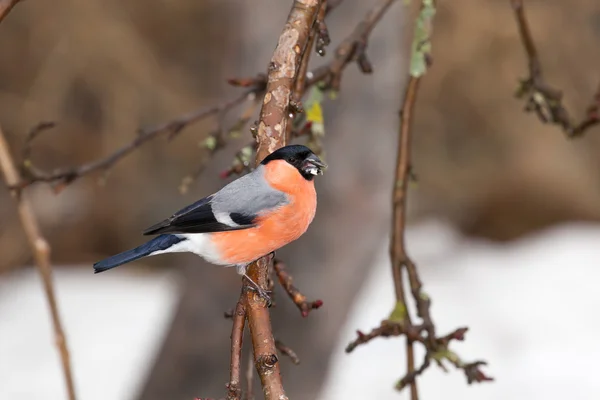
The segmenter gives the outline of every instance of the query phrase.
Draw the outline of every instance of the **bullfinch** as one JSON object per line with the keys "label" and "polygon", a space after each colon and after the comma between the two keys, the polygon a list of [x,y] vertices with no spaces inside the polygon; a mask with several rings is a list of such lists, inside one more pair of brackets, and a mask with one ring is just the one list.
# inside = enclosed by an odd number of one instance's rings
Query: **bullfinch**
{"label": "bullfinch", "polygon": [[149,241],[135,248],[94,263],[95,274],[144,257],[173,252],[189,252],[197,254],[212,264],[236,267],[239,274],[244,275],[261,295],[267,295],[246,274],[246,268],[252,262],[275,251],[300,237],[307,229],[315,216],[317,200],[313,177],[322,174],[326,166],[309,148],[301,145],[289,145],[276,150],[268,156],[251,172],[231,182],[218,191],[182,209],[166,219],[145,230],[143,235],[158,235]]}

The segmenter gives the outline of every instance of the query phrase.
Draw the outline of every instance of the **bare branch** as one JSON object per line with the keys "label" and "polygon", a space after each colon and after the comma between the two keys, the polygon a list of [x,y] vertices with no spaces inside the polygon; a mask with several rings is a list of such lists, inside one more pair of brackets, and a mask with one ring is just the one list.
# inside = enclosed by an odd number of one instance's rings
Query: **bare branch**
{"label": "bare branch", "polygon": [[269,66],[267,89],[260,115],[257,140],[258,144],[257,163],[277,149],[285,145],[285,137],[286,127],[289,121],[289,106],[292,89],[300,64],[301,56],[306,50],[309,34],[315,20],[320,2],[316,0],[296,0],[289,15],[287,24],[280,38]]}
{"label": "bare branch", "polygon": [[372,67],[367,58],[366,53],[368,38],[376,25],[394,2],[396,0],[379,0],[356,27],[350,36],[349,36],[336,48],[334,60],[330,63],[320,67],[313,71],[307,85],[311,85],[320,81],[324,81],[326,87],[338,91],[340,87],[343,71],[350,62],[357,62],[362,73],[372,73]]}
{"label": "bare branch", "polygon": [[[204,171],[209,162],[215,154],[226,147],[230,139],[234,139],[242,136],[242,132],[250,120],[259,104],[255,94],[251,93],[247,106],[243,111],[237,121],[227,128],[223,127],[220,120],[214,133],[210,135],[204,140],[203,145],[206,151],[200,162],[200,164],[194,171],[183,178],[179,187],[180,193],[185,194],[189,189],[190,185],[196,181]],[[221,175],[225,178],[234,173],[241,173],[243,169],[237,164],[249,164],[255,143],[253,140],[251,143],[243,147],[236,156],[234,163],[228,171]],[[247,147],[251,150],[247,158],[249,163],[245,163],[241,156],[245,154]]]}
{"label": "bare branch", "polygon": [[246,314],[244,304],[239,300],[232,316],[233,320],[231,339],[231,355],[230,376],[230,380],[227,386],[227,400],[241,400],[242,390],[240,385],[241,379],[241,357],[243,340],[243,336]]}
{"label": "bare branch", "polygon": [[[412,176],[411,159],[411,127],[420,80],[431,64],[431,42],[432,22],[436,11],[435,0],[422,0],[420,10],[415,22],[415,30],[412,42],[409,78],[405,91],[401,112],[396,168],[392,201],[393,207],[393,222],[390,243],[390,254],[396,298],[396,304],[389,318],[381,322],[381,325],[367,334],[357,331],[357,338],[348,345],[346,351],[351,352],[358,346],[366,343],[378,337],[405,336],[407,355],[407,373],[397,382],[396,389],[401,390],[410,384],[412,400],[419,400],[416,379],[431,365],[431,360],[435,360],[439,366],[443,368],[442,360],[450,361],[455,367],[464,371],[469,383],[491,380],[477,368],[485,363],[479,361],[468,364],[462,362],[458,356],[449,349],[450,340],[463,340],[467,328],[460,328],[448,335],[441,337],[436,336],[435,326],[430,314],[430,299],[422,290],[422,286],[416,266],[407,253],[405,242],[406,218],[406,209],[408,193],[408,183]],[[414,324],[409,313],[404,273],[408,274],[408,283],[421,323]],[[426,353],[423,363],[415,370],[414,350],[413,343],[420,343],[425,347]]]}
{"label": "bare branch", "polygon": [[292,362],[296,365],[300,365],[300,360],[295,351],[288,346],[279,340],[276,340],[275,343],[276,347],[280,353],[289,357]]}
{"label": "bare branch", "polygon": [[327,0],[324,0],[320,7],[316,22],[312,28],[311,28],[305,52],[303,54],[292,93],[292,100],[296,103],[300,103],[305,90],[306,77],[308,70],[308,66],[313,47],[316,39],[319,21],[324,18]]}
{"label": "bare branch", "polygon": [[528,61],[529,77],[521,81],[516,94],[517,98],[526,98],[525,112],[534,112],[543,123],[548,123],[559,125],[567,136],[571,138],[581,136],[590,128],[600,123],[599,109],[600,105],[600,83],[593,100],[587,109],[585,115],[581,121],[575,121],[562,102],[563,95],[561,91],[554,88],[545,82],[543,77],[542,68],[537,49],[531,33],[525,13],[523,0],[510,0],[515,16],[521,39]]}
{"label": "bare branch", "polygon": [[287,271],[284,263],[279,260],[275,259],[273,264],[275,273],[281,285],[291,299],[296,305],[300,311],[303,317],[307,317],[311,310],[320,308],[323,304],[323,300],[310,301],[292,284],[293,278]]}
{"label": "bare branch", "polygon": [[[41,233],[38,222],[26,193],[11,191],[16,202],[20,219],[30,245],[39,272],[41,276],[47,301],[50,309],[56,344],[61,357],[63,370],[69,400],[75,400],[76,398],[66,337],[63,330],[54,291],[50,258],[51,249],[48,243]],[[7,185],[11,186],[20,181],[19,173],[13,161],[4,135],[0,126],[0,166]]]}
{"label": "bare branch", "polygon": [[[69,184],[83,176],[100,171],[107,171],[118,162],[148,142],[164,134],[171,139],[188,126],[211,116],[222,115],[245,101],[250,101],[264,92],[267,78],[263,73],[253,77],[228,79],[231,85],[250,89],[238,96],[222,103],[201,109],[150,128],[140,130],[138,136],[129,143],[101,159],[79,166],[57,169],[51,172],[46,172],[33,168],[26,168],[27,176],[11,188],[20,189],[37,182],[53,183],[55,191],[60,191]],[[307,89],[320,82],[324,82],[326,87],[338,90],[341,79],[341,74],[349,63],[356,61],[364,72],[370,72],[371,68],[365,54],[367,38],[394,0],[380,0],[357,26],[353,33],[340,44],[336,50],[334,59],[329,63],[305,74],[303,94]],[[203,171],[204,163],[183,179],[179,188],[184,193]],[[319,17],[318,21],[309,27],[317,30],[317,41],[321,40],[324,46],[328,41],[324,20]],[[328,14],[344,0],[329,0],[325,6],[325,13]],[[225,141],[217,141],[214,148],[208,150],[207,159],[225,146]],[[228,175],[235,173],[241,173],[247,170],[237,163],[228,171]],[[307,48],[309,44],[307,40],[303,49],[295,48],[294,52],[299,51],[303,54],[309,54]],[[247,121],[243,116],[238,121],[242,130]],[[269,66],[270,70],[277,67],[277,61]],[[295,69],[302,61],[295,60]],[[278,98],[282,99],[282,93],[277,92]],[[289,102],[285,108],[290,111]],[[297,72],[292,80],[296,81]],[[271,128],[278,128],[275,123]],[[288,130],[287,122],[284,130]],[[300,105],[299,101],[293,103]]]}
{"label": "bare branch", "polygon": [[429,354],[430,353],[426,353],[422,364],[419,368],[415,369],[414,368],[408,371],[404,377],[399,380],[395,386],[396,390],[401,390],[408,385],[411,385],[411,397],[414,397],[412,389],[414,386],[416,389],[416,378],[420,375],[430,366],[431,358]]}
{"label": "bare branch", "polygon": [[139,134],[132,141],[105,157],[95,161],[76,167],[59,170],[49,173],[44,173],[36,172],[26,179],[11,186],[12,188],[21,189],[35,182],[45,182],[58,183],[56,189],[59,190],[81,177],[94,172],[107,170],[122,159],[144,144],[161,135],[167,135],[171,137],[178,134],[185,128],[208,117],[229,111],[234,107],[248,100],[252,100],[260,88],[253,88],[242,93],[234,98],[217,105],[203,108],[150,128],[140,130]]}
{"label": "bare branch", "polygon": [[355,350],[359,346],[365,344],[376,338],[381,337],[385,338],[397,336],[406,335],[411,342],[414,341],[422,342],[424,340],[420,335],[420,331],[419,327],[409,324],[405,324],[388,320],[383,320],[379,327],[375,328],[370,332],[365,334],[359,330],[357,332],[357,338],[346,346],[346,350],[345,348],[346,353],[350,353]]}
{"label": "bare branch", "polygon": [[[322,0],[317,19],[311,28],[308,39],[305,51],[303,53],[292,92],[290,102],[290,120],[294,119],[297,113],[301,113],[304,111],[301,102],[305,92],[308,66],[319,28],[320,21],[324,21],[325,14],[327,6],[327,0]],[[291,123],[287,125],[286,134],[286,142],[291,141],[292,125]]]}
{"label": "bare branch", "polygon": [[[407,310],[407,305],[402,268],[404,264],[410,264],[415,267],[406,254],[404,235],[406,214],[406,195],[410,170],[410,129],[412,113],[417,94],[419,78],[411,77],[407,87],[401,113],[401,123],[397,164],[393,197],[393,225],[390,246],[390,257],[392,261],[392,267],[394,286],[396,294],[397,307],[404,309],[403,322],[408,326],[412,326],[410,314]],[[413,340],[407,336],[406,340],[407,360],[407,373],[411,375],[414,371],[414,355]],[[410,382],[411,399],[415,400],[419,398],[415,379]],[[435,338],[433,324],[429,324],[431,332]]]}
{"label": "bare branch", "polygon": [[[343,70],[351,63],[356,61],[364,72],[371,73],[371,68],[365,54],[367,40],[376,25],[387,11],[394,0],[380,0],[366,15],[358,24],[354,30],[336,49],[334,59],[330,62],[310,72],[307,72],[303,82],[301,77],[303,77],[302,70],[298,73],[298,78],[295,82],[291,107],[289,109],[293,116],[302,111],[301,99],[308,89],[317,84],[321,83],[325,89],[339,90]],[[330,44],[325,22],[319,13],[315,27],[317,35],[317,51],[322,54],[323,46]],[[325,15],[327,15],[341,4],[343,0],[328,0],[325,6]],[[249,85],[253,79],[244,79],[230,80],[230,83],[242,86]],[[286,132],[293,131],[288,136],[287,140],[310,132],[295,133],[287,124]],[[245,171],[239,165],[229,170],[230,173],[238,173]],[[304,54],[308,54],[312,45],[308,44]],[[303,61],[300,68],[308,64],[308,59],[304,56],[301,60],[307,60],[305,65]],[[303,91],[298,90],[303,84]],[[253,133],[258,133],[258,126]]]}
{"label": "bare branch", "polygon": [[[269,66],[268,81],[257,130],[257,145],[256,164],[260,163],[265,157],[286,143],[286,131],[289,118],[289,106],[292,90],[303,54],[306,50],[310,31],[316,19],[320,4],[319,0],[295,0]],[[243,291],[242,295],[247,313],[247,317],[253,344],[255,365],[261,380],[265,400],[284,400],[288,399],[282,384],[276,348],[266,301],[253,291]],[[267,288],[269,256],[260,259],[249,266],[248,273],[251,279],[263,288]]]}

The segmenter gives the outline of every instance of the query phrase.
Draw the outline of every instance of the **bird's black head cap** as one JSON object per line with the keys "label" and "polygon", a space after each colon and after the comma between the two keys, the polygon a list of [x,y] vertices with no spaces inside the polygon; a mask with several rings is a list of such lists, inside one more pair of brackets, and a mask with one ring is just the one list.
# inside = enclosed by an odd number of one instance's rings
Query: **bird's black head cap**
{"label": "bird's black head cap", "polygon": [[326,164],[321,161],[308,147],[301,145],[289,145],[278,149],[265,158],[260,164],[265,165],[274,160],[284,160],[296,168],[305,179],[312,180],[314,176],[322,174],[323,170],[327,168]]}

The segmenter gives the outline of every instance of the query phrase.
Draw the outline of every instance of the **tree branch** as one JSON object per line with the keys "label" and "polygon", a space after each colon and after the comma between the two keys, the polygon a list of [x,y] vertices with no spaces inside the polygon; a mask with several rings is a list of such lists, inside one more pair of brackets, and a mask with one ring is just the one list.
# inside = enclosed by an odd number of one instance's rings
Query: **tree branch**
{"label": "tree branch", "polygon": [[227,400],[241,400],[242,390],[240,385],[241,379],[241,359],[243,339],[243,335],[246,315],[246,311],[244,305],[240,300],[238,302],[232,316],[233,320],[231,339],[231,355],[230,376],[230,380],[227,386],[228,391],[227,396]]}
{"label": "tree branch", "polygon": [[[253,78],[229,78],[228,82],[232,85],[249,89],[236,97],[217,105],[206,107],[150,128],[140,130],[138,136],[129,143],[110,154],[93,162],[74,167],[57,169],[51,172],[46,172],[33,168],[29,162],[24,162],[24,171],[26,175],[22,180],[12,186],[12,188],[21,189],[37,182],[54,183],[55,191],[59,191],[74,181],[84,176],[95,172],[108,170],[121,160],[148,142],[163,135],[172,138],[188,126],[205,118],[216,115],[222,116],[244,101],[252,101],[255,97],[263,94],[266,83],[266,76],[259,74]],[[372,71],[365,52],[368,37],[394,0],[380,0],[359,23],[350,36],[345,39],[336,49],[334,60],[306,74],[303,92],[317,83],[322,83],[324,88],[337,90],[341,81],[341,74],[349,63],[356,61],[366,74]],[[222,127],[218,126],[216,134],[209,135],[204,146],[208,150],[207,157],[212,156],[226,144],[220,132]],[[205,170],[203,162],[195,171],[183,178],[179,190],[186,193],[191,183]],[[239,132],[249,120],[249,111],[253,110],[252,103],[229,131]],[[249,166],[235,160],[227,175],[245,172]],[[327,15],[341,4],[344,0],[328,0],[325,6],[325,14]],[[324,37],[324,23],[314,26],[323,41],[323,46],[328,42]],[[308,50],[304,47],[301,54],[308,54]],[[301,63],[296,60],[296,66]],[[270,64],[270,69],[276,65]],[[297,87],[301,86],[301,81]]]}
{"label": "tree branch", "polygon": [[[479,362],[467,364],[462,362],[458,356],[449,349],[450,340],[463,340],[467,328],[460,328],[447,336],[437,337],[434,323],[430,314],[430,299],[422,290],[422,286],[416,266],[407,253],[405,242],[406,218],[406,209],[408,193],[408,184],[411,177],[411,135],[412,121],[420,80],[431,64],[431,42],[432,22],[436,11],[435,0],[422,0],[420,10],[415,22],[415,29],[411,49],[409,76],[400,113],[401,119],[398,144],[397,159],[392,201],[393,207],[393,223],[390,244],[390,255],[396,298],[396,304],[389,318],[383,321],[380,326],[367,334],[357,331],[357,339],[349,344],[346,351],[351,353],[357,346],[367,343],[377,337],[406,336],[407,372],[397,383],[396,388],[401,390],[410,384],[412,400],[418,400],[416,378],[426,370],[434,359],[443,369],[442,361],[446,360],[465,372],[468,383],[492,380],[477,368],[485,363]],[[404,278],[404,273],[408,274],[408,283],[418,316],[423,322],[414,324],[409,313]],[[415,368],[413,343],[421,343],[426,349],[425,359],[419,368]]]}
{"label": "tree branch", "polygon": [[[305,51],[303,53],[292,92],[290,102],[291,115],[290,120],[294,119],[297,113],[304,112],[301,102],[305,92],[308,67],[313,46],[318,35],[320,20],[324,25],[324,19],[327,7],[327,0],[322,0],[317,19],[311,28],[308,39]],[[292,125],[291,123],[287,125],[286,134],[286,142],[291,141]]]}
{"label": "tree branch", "polygon": [[284,263],[279,260],[275,259],[273,265],[275,273],[280,283],[290,298],[299,309],[303,317],[307,317],[311,310],[320,308],[323,304],[323,300],[307,301],[306,297],[292,284],[293,280],[292,276],[287,271]]}
{"label": "tree branch", "polygon": [[[406,206],[408,183],[411,174],[410,155],[412,116],[419,84],[420,77],[425,71],[412,71],[413,64],[421,65],[426,69],[428,64],[422,62],[430,58],[431,21],[435,12],[435,3],[423,1],[419,16],[416,21],[412,48],[410,77],[406,89],[400,114],[401,120],[397,154],[397,165],[395,175],[392,204],[393,220],[392,232],[390,242],[390,255],[396,299],[396,309],[400,312],[400,319],[408,331],[413,325],[407,306],[403,273],[403,266],[409,270],[409,278],[412,288],[413,281],[410,276],[416,276],[416,270],[414,264],[407,255],[405,244]],[[415,377],[424,370],[426,366],[416,372],[414,356],[413,337],[406,335],[407,367],[407,376],[413,376],[409,383],[412,400],[418,400],[418,390]],[[417,304],[418,315],[424,320],[423,324],[427,329],[430,339],[435,340],[435,331],[429,315],[429,303],[421,296],[420,287],[413,289],[413,296]]]}
{"label": "tree branch", "polygon": [[[286,143],[285,135],[289,117],[289,105],[292,90],[303,54],[306,50],[310,31],[315,21],[320,5],[319,0],[295,0],[269,66],[267,86],[260,114],[256,138],[257,144],[256,164],[260,163],[265,157]],[[275,342],[273,337],[269,314],[266,301],[253,291],[243,290],[242,297],[247,313],[247,317],[253,344],[255,365],[263,387],[263,392],[266,400],[284,400],[288,399],[282,384]],[[269,256],[260,259],[249,266],[248,273],[251,279],[263,288],[267,288]]]}
{"label": "tree branch", "polygon": [[563,96],[562,92],[548,85],[543,78],[542,68],[538,53],[525,14],[523,0],[510,0],[515,16],[520,36],[528,61],[529,77],[520,81],[519,87],[516,94],[517,98],[526,98],[525,112],[534,112],[543,123],[548,123],[559,125],[567,136],[571,138],[581,136],[590,128],[600,123],[599,109],[600,105],[600,83],[597,89],[593,100],[587,109],[584,118],[576,123],[562,102]]}
{"label": "tree branch", "polygon": [[378,337],[383,337],[385,338],[404,335],[412,342],[416,341],[421,343],[423,339],[420,335],[419,327],[409,324],[405,324],[402,322],[396,322],[389,320],[383,320],[379,327],[372,329],[371,332],[367,333],[366,334],[359,330],[357,332],[357,338],[346,346],[346,350],[345,348],[346,353],[350,353],[355,350],[358,346],[363,345]]}
{"label": "tree branch", "polygon": [[336,91],[340,89],[342,73],[346,66],[352,62],[357,62],[362,73],[372,73],[372,66],[366,55],[366,51],[368,38],[376,25],[394,2],[396,0],[379,0],[366,15],[362,21],[358,24],[354,30],[337,48],[335,52],[335,58],[328,64],[320,67],[311,73],[311,77],[308,80],[307,85],[311,85],[317,82],[324,81],[326,87]]}
{"label": "tree branch", "polygon": [[[207,153],[200,161],[200,165],[194,171],[183,178],[179,187],[180,193],[185,194],[189,189],[190,185],[196,181],[204,171],[209,162],[216,153],[226,147],[229,139],[241,136],[242,132],[253,115],[259,103],[255,93],[251,94],[252,100],[249,99],[248,104],[236,122],[226,130],[220,120],[214,133],[208,136],[204,141],[203,146]],[[226,178],[233,173],[241,173],[250,163],[255,143],[253,140],[249,145],[245,146],[239,151],[230,168],[222,174],[222,178]],[[246,157],[239,157],[246,153],[249,148],[250,154]]]}
{"label": "tree branch", "polygon": [[[408,326],[412,326],[410,314],[407,310],[406,296],[404,291],[403,266],[410,264],[415,267],[406,253],[404,236],[406,215],[406,198],[410,169],[410,132],[412,113],[418,88],[419,78],[411,77],[407,87],[401,113],[401,122],[400,135],[397,152],[398,156],[395,177],[395,189],[393,195],[393,225],[390,246],[390,253],[397,306],[404,310],[403,323]],[[406,340],[407,360],[407,370],[410,375],[414,370],[414,357],[413,340],[407,336]],[[419,395],[414,379],[411,383],[411,400],[417,400]],[[429,323],[431,330],[433,331],[433,324]],[[435,338],[435,333],[431,332],[432,333]]]}
{"label": "tree branch", "polygon": [[281,354],[286,356],[289,357],[293,364],[298,365],[300,364],[300,360],[295,351],[291,348],[279,340],[275,340],[275,344],[277,349]]}
{"label": "tree branch", "polygon": [[[50,258],[51,248],[41,232],[37,220],[28,197],[26,193],[11,191],[16,202],[20,219],[30,245],[39,272],[41,276],[46,297],[50,310],[56,344],[60,354],[68,396],[69,400],[75,400],[76,398],[66,337],[63,330],[54,291]],[[20,181],[19,173],[13,161],[4,135],[0,126],[0,167],[8,187]]]}
{"label": "tree branch", "polygon": [[97,171],[106,171],[144,144],[162,135],[168,135],[171,139],[185,128],[210,116],[226,113],[236,106],[246,101],[251,100],[261,91],[261,87],[254,87],[223,103],[203,108],[150,128],[140,130],[137,136],[129,143],[123,146],[107,156],[92,162],[77,167],[62,169],[49,173],[30,170],[26,179],[13,184],[11,188],[21,189],[36,182],[43,182],[58,183],[57,191],[81,177]]}

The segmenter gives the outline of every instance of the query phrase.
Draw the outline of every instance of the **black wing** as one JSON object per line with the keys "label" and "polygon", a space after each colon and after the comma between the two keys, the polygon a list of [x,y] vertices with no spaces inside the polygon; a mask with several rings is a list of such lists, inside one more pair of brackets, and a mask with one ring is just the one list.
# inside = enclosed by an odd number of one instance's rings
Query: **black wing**
{"label": "black wing", "polygon": [[184,208],[161,222],[150,227],[143,232],[144,235],[153,235],[167,233],[202,233],[219,232],[244,229],[252,226],[253,217],[247,217],[241,218],[237,215],[231,215],[232,222],[236,225],[230,225],[217,221],[212,209],[210,201],[214,195],[211,195],[196,202]]}

